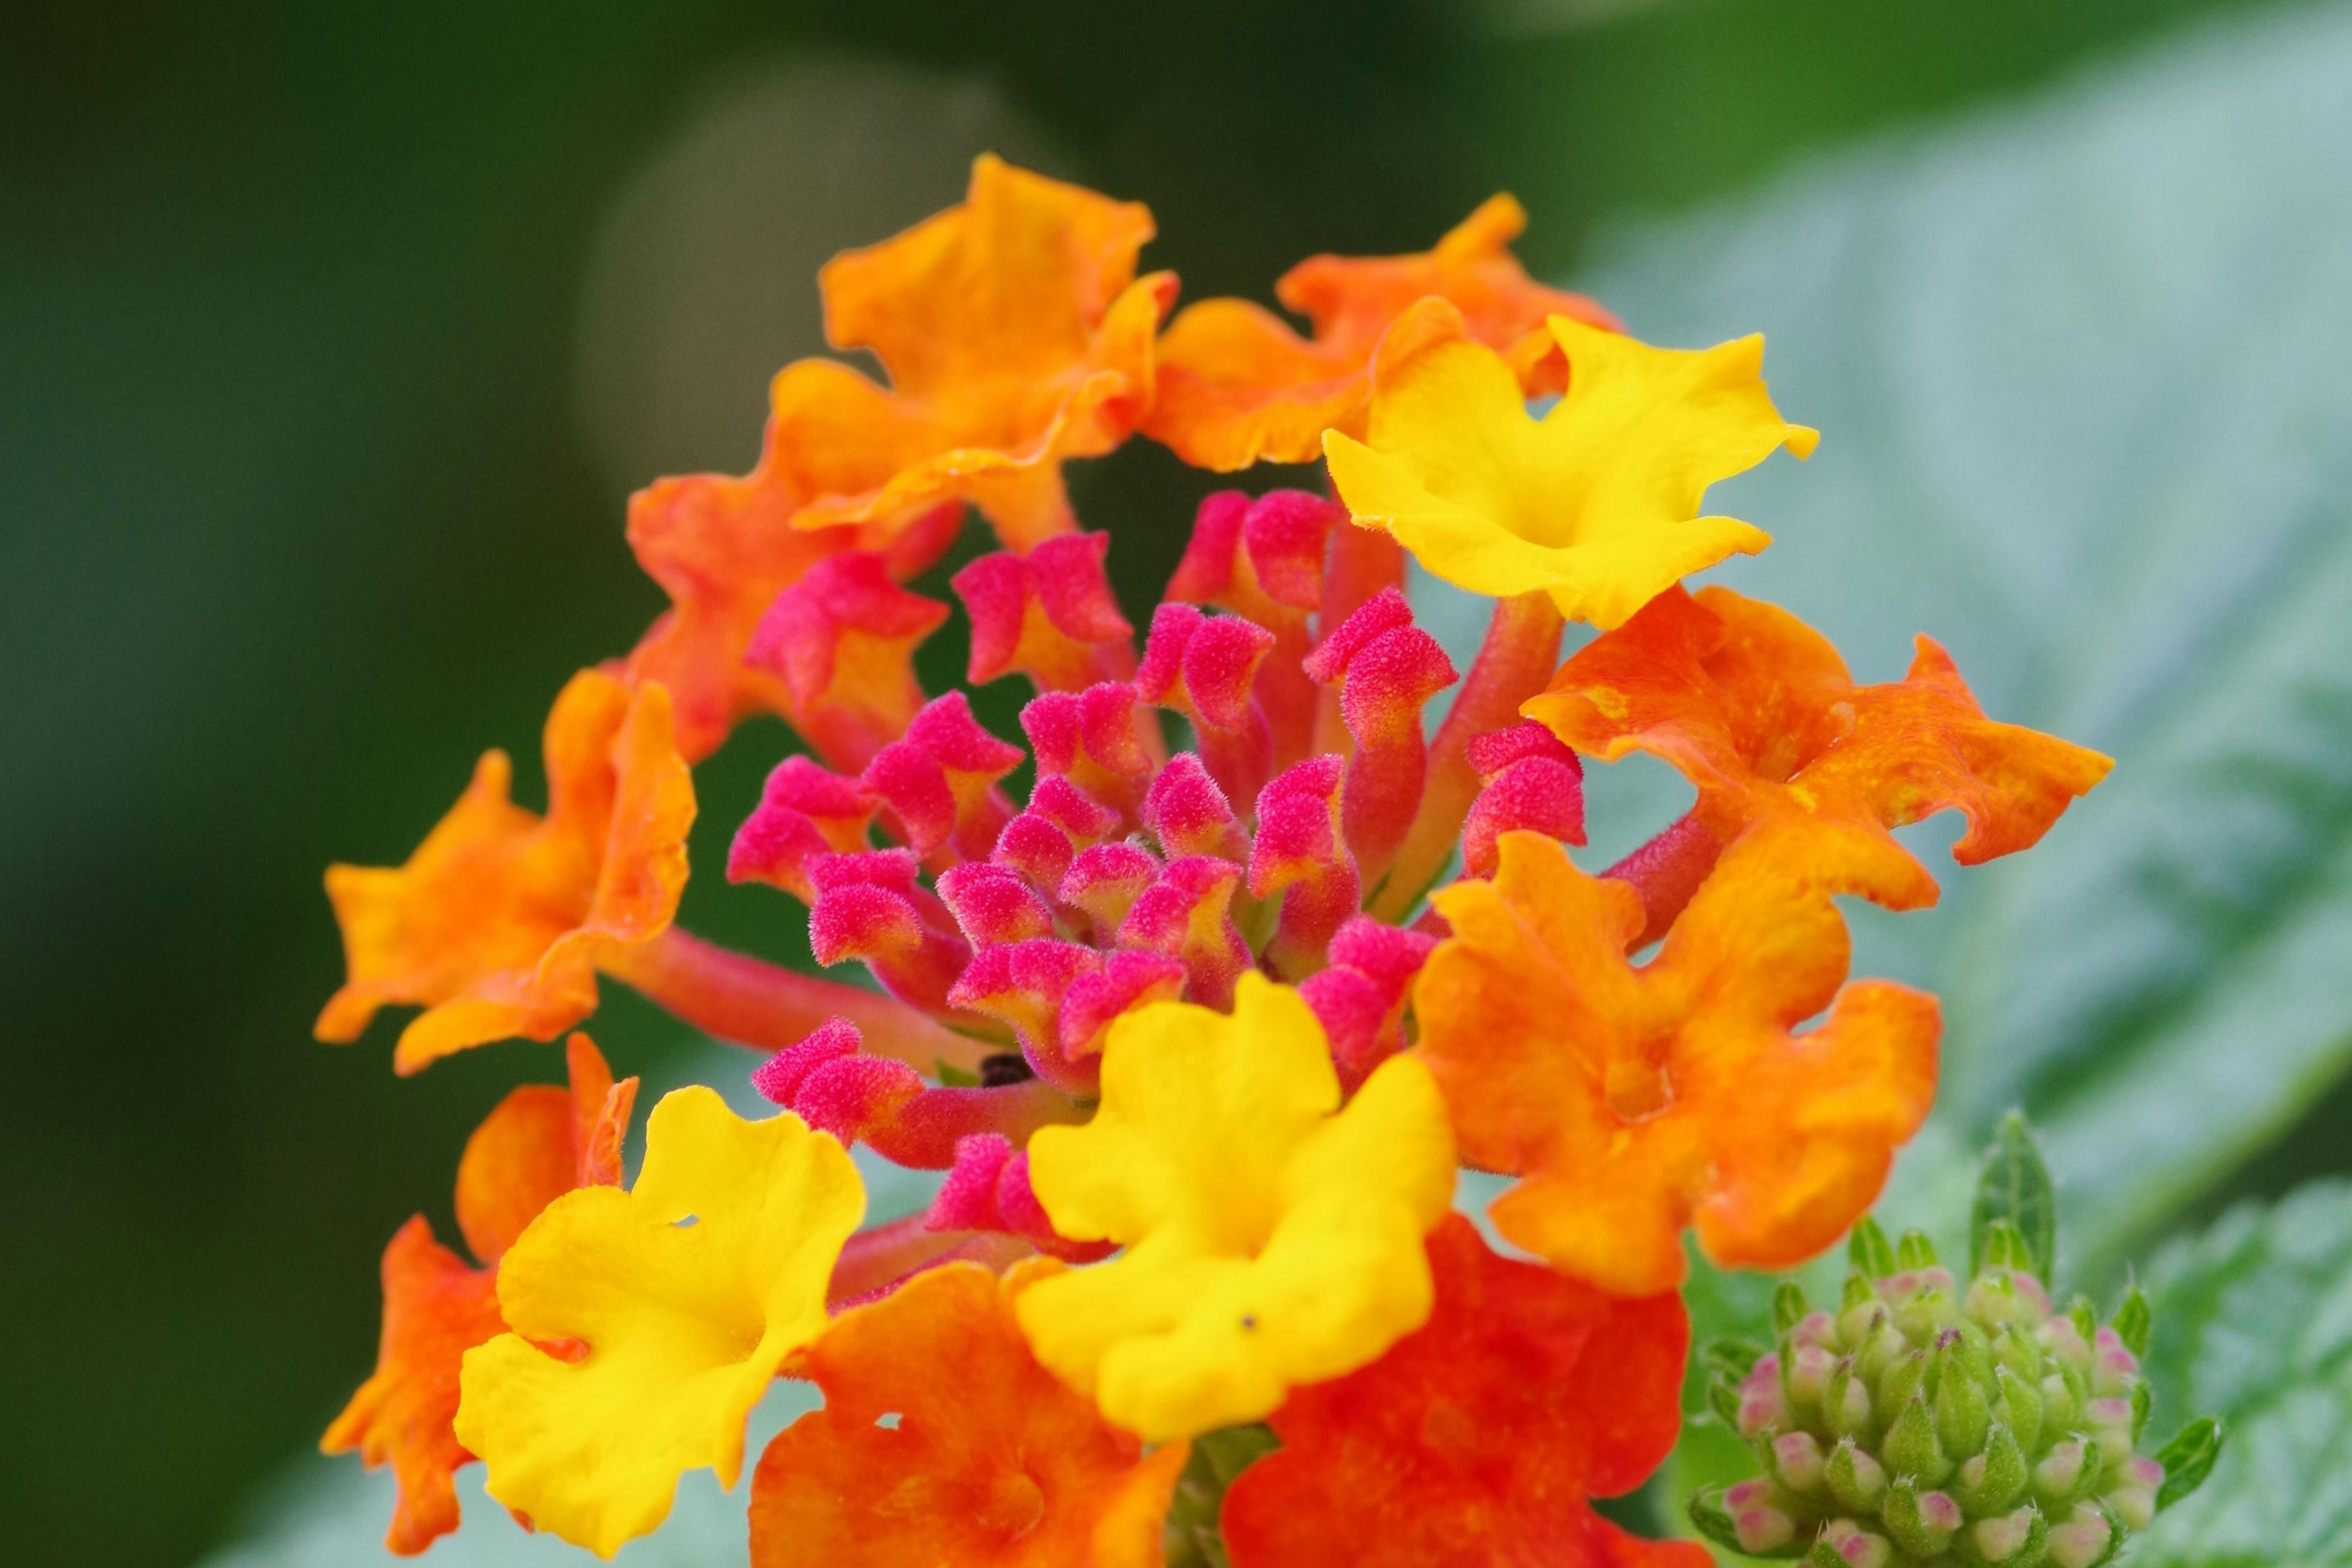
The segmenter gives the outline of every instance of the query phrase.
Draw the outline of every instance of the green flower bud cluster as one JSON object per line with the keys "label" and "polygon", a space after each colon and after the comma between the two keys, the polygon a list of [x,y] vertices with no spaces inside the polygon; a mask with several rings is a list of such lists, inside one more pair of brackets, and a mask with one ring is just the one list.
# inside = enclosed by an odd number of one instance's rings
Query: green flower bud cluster
{"label": "green flower bud cluster", "polygon": [[1981,1261],[1963,1285],[1916,1231],[1893,1247],[1874,1222],[1865,1219],[1850,1240],[1851,1272],[1835,1310],[1813,1310],[1796,1284],[1783,1284],[1775,1303],[1778,1348],[1720,1342],[1707,1351],[1714,1413],[1754,1444],[1764,1475],[1694,1499],[1691,1517],[1707,1537],[1746,1554],[1842,1568],[2000,1564],[2002,1568],[2091,1568],[2114,1561],[2130,1533],[2146,1528],[2160,1507],[2202,1480],[2219,1440],[2211,1422],[2193,1424],[2158,1458],[2137,1452],[2150,1405],[2138,1368],[2153,1325],[2147,1301],[2135,1288],[2104,1325],[2086,1299],[2056,1311],[2023,1235],[2005,1219],[1980,1228]]}

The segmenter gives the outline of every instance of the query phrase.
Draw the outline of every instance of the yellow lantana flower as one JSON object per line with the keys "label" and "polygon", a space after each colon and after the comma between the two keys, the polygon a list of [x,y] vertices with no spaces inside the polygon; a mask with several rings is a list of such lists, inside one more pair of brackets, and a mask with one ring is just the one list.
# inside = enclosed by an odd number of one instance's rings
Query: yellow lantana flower
{"label": "yellow lantana flower", "polygon": [[1468,591],[1499,597],[1546,591],[1564,616],[1613,628],[1672,583],[1738,552],[1755,553],[1770,542],[1767,533],[1738,519],[1696,515],[1706,485],[1751,468],[1783,445],[1801,459],[1815,447],[1818,432],[1781,420],[1759,375],[1763,340],[1756,334],[1698,352],[1663,350],[1558,315],[1547,324],[1570,368],[1567,395],[1539,420],[1528,415],[1517,374],[1500,355],[1444,323],[1442,301],[1423,301],[1421,321],[1401,322],[1381,352],[1365,443],[1329,430],[1322,440],[1334,484],[1358,523],[1390,532],[1433,574]]}
{"label": "yellow lantana flower", "polygon": [[1397,1057],[1377,1069],[1344,1110],[1322,1026],[1297,993],[1250,972],[1242,975],[1232,1016],[1174,1001],[1152,1004],[1122,1016],[1109,1032],[1103,1057],[1101,1110],[1088,1125],[1041,1129],[1029,1144],[1031,1183],[1058,1231],[1074,1238],[1116,1240],[1128,1249],[1110,1263],[1040,1280],[1017,1300],[1019,1323],[1041,1363],[1097,1401],[1106,1418],[1151,1442],[1170,1441],[1271,1414],[1291,1385],[1337,1377],[1368,1363],[1428,1318],[1433,1289],[1422,1238],[1447,1210],[1455,1173],[1451,1131],[1432,1076],[1417,1060]]}
{"label": "yellow lantana flower", "polygon": [[510,1331],[466,1353],[456,1436],[488,1465],[489,1494],[564,1540],[606,1556],[663,1521],[683,1472],[707,1465],[731,1489],[740,1468],[747,1417],[790,1352],[813,1341],[826,1324],[825,1290],[837,1255],[864,1215],[864,1189],[842,1145],[788,1113],[755,1122],[739,1119],[709,1088],[693,1087],[667,1095],[648,1118],[646,1163],[634,1188],[584,1187],[555,1200],[529,1226],[499,1263],[499,1305]]}

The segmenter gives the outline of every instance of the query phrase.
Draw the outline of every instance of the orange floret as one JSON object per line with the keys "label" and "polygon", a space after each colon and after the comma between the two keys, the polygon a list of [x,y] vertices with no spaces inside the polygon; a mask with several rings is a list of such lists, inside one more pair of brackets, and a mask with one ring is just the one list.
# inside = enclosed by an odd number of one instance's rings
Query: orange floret
{"label": "orange floret", "polygon": [[1020,1263],[1002,1280],[978,1263],[950,1263],[918,1276],[878,1302],[846,1312],[785,1370],[824,1388],[824,1408],[802,1417],[770,1444],[756,1471],[751,1512],[753,1568],[1159,1568],[1163,1516],[1189,1448],[1181,1440],[1150,1451],[1101,1418],[1091,1401],[1065,1386],[1034,1360],[1012,1313],[1013,1298],[1029,1282],[1061,1269],[1050,1259]]}
{"label": "orange floret", "polygon": [[1952,853],[1969,866],[2034,845],[2072,803],[2107,774],[2113,759],[2039,731],[1988,720],[1943,648],[1923,635],[1903,681],[1856,687],[1831,643],[1787,612],[1717,586],[1691,595],[1675,586],[1567,661],[1546,691],[1521,707],[1576,750],[1609,762],[1643,750],[1673,763],[1698,788],[1697,818],[1727,845],[1748,835],[1751,853],[1774,857],[1787,875],[1903,910],[1934,903],[1937,881],[1887,831],[1950,807],[1964,811],[1970,826]]}
{"label": "orange floret", "polygon": [[839,255],[821,271],[828,341],[839,350],[870,349],[890,376],[887,391],[837,360],[807,359],[785,367],[771,388],[775,447],[791,489],[810,499],[793,517],[803,531],[852,523],[904,524],[949,501],[968,500],[986,514],[1008,547],[1020,551],[1075,526],[1061,481],[1062,460],[1107,453],[1129,435],[1153,398],[1154,333],[1177,289],[1171,272],[1135,278],[1137,254],[1154,231],[1149,210],[1012,167],[992,154],[975,160],[967,201],[879,245]]}
{"label": "orange floret", "polygon": [[514,1036],[550,1040],[596,1007],[595,969],[605,957],[652,940],[668,928],[687,878],[686,837],[696,810],[689,773],[674,743],[669,697],[660,685],[630,686],[593,669],[575,676],[555,700],[542,741],[551,805],[544,818],[509,800],[511,764],[501,751],[485,753],[466,793],[400,868],[331,866],[325,882],[344,936],[348,979],[319,1016],[314,1033],[325,1042],[354,1040],[383,1005],[416,1004],[426,1008],[401,1035],[394,1069],[405,1076],[454,1051]]}
{"label": "orange floret", "polygon": [[[1789,1268],[1829,1245],[1874,1201],[1898,1146],[1920,1126],[1933,1099],[1940,1016],[1935,997],[1886,981],[1845,981],[1851,942],[1831,899],[1783,876],[1769,859],[1735,850],[1724,858],[1647,966],[1632,966],[1624,950],[1645,919],[1640,895],[1625,884],[1585,876],[1555,840],[1525,831],[1503,834],[1494,881],[1465,880],[1433,896],[1454,934],[1430,957],[1414,991],[1422,1058],[1439,1080],[1466,1163],[1527,1178],[1495,1201],[1491,1215],[1506,1237],[1612,1294],[1644,1295],[1678,1287],[1686,1270],[1680,1232],[1692,1225],[1707,1257],[1727,1268]],[[1790,1032],[1827,1007],[1829,1017],[1808,1034]]]}
{"label": "orange floret", "polygon": [[1269,1421],[1282,1447],[1243,1471],[1225,1495],[1221,1525],[1234,1568],[1477,1568],[1542,1562],[1570,1568],[1705,1568],[1712,1558],[1697,1543],[1643,1541],[1593,1512],[1587,1498],[1620,1494],[1641,1484],[1671,1450],[1681,1429],[1679,1397],[1689,1326],[1678,1297],[1617,1300],[1539,1267],[1496,1257],[1458,1215],[1446,1219],[1427,1239],[1437,1294],[1430,1321],[1370,1365],[1346,1377],[1298,1389]]}
{"label": "orange floret", "polygon": [[1555,313],[1614,331],[1616,320],[1591,300],[1531,281],[1507,247],[1527,225],[1525,209],[1507,194],[1493,196],[1425,253],[1383,258],[1313,257],[1293,268],[1275,287],[1279,301],[1312,322],[1313,340],[1303,339],[1276,315],[1245,300],[1213,298],[1181,311],[1160,342],[1159,397],[1143,429],[1194,466],[1229,472],[1257,461],[1311,462],[1322,457],[1321,434],[1329,427],[1361,436],[1373,353],[1396,319],[1418,300],[1435,295],[1454,303],[1475,340],[1507,355],[1529,395],[1561,391],[1566,366],[1543,328]]}
{"label": "orange floret", "polygon": [[331,1456],[358,1450],[368,1468],[392,1465],[399,1494],[385,1543],[394,1554],[414,1555],[460,1523],[452,1473],[475,1458],[453,1435],[463,1352],[506,1331],[496,1295],[496,1261],[546,1203],[578,1185],[618,1184],[620,1148],[638,1081],[634,1077],[615,1084],[602,1056],[585,1035],[573,1035],[567,1048],[572,1087],[528,1086],[513,1090],[471,1135],[459,1166],[457,1200],[460,1226],[483,1268],[474,1268],[436,1240],[425,1217],[414,1215],[395,1235],[383,1257],[383,1318],[377,1368],[322,1436],[320,1449]]}

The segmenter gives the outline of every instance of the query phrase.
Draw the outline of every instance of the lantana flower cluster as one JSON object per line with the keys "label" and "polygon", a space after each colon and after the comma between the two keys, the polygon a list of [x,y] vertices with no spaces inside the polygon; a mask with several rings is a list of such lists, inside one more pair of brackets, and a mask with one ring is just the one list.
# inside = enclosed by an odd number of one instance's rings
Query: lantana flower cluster
{"label": "lantana flower cluster", "polygon": [[[786,366],[752,471],[660,479],[632,499],[627,540],[672,605],[629,652],[574,676],[546,721],[544,814],[516,805],[498,752],[402,868],[329,872],[350,972],[317,1033],[349,1042],[384,1005],[415,1005],[394,1056],[401,1074],[492,1040],[569,1038],[570,1087],[518,1089],[474,1134],[457,1173],[462,1257],[413,1219],[386,1250],[381,1362],[325,1440],[397,1474],[392,1549],[415,1553],[459,1522],[452,1472],[478,1458],[490,1495],[530,1525],[604,1555],[661,1524],[684,1471],[739,1479],[749,1413],[780,1375],[824,1394],[758,1458],[749,1516],[755,1564],[1703,1563],[1703,1547],[1632,1536],[1589,1505],[1643,1484],[1681,1431],[1686,1236],[1718,1267],[1784,1269],[1829,1247],[1864,1215],[1935,1094],[1939,1016],[1932,995],[1850,974],[1841,894],[1915,910],[1938,887],[1891,830],[1951,807],[1965,865],[2031,847],[2109,767],[2104,756],[1985,717],[1944,650],[1923,637],[1902,680],[1857,685],[1829,642],[1784,610],[1684,577],[1770,542],[1754,525],[1702,512],[1707,486],[1817,439],[1774,407],[1754,336],[1695,352],[1648,347],[1591,300],[1532,282],[1507,249],[1525,216],[1499,195],[1420,256],[1306,260],[1275,288],[1309,331],[1235,299],[1173,308],[1176,279],[1137,272],[1149,212],[982,157],[964,203],[820,273],[829,341],[878,360],[885,382],[827,357]],[[1062,474],[1140,434],[1206,469],[1323,461],[1330,488],[1210,495],[1161,604],[1130,619]],[[677,926],[698,763],[752,714],[781,716],[798,741],[733,838],[726,877],[777,889],[828,976],[720,949]],[[634,1093],[581,1033],[605,978],[758,1053],[759,1119],[696,1087],[653,1107],[635,1181],[622,1184]],[[1759,1382],[1755,1431],[1781,1466],[1731,1529],[1743,1546],[1813,1549],[1829,1514],[1787,1501],[1797,1441],[1896,1440],[1875,1413],[1854,1433],[1806,1384],[1778,1405]],[[1659,756],[1696,788],[1690,814],[1598,876],[1581,868],[1584,761]],[[1959,1352],[1913,1331],[1918,1269],[1832,1319],[1804,1317],[1782,1361],[1844,1347],[1912,1369]],[[1018,738],[984,728],[961,691],[927,692],[913,655],[961,607],[970,625],[969,683],[1026,682]],[[1419,625],[1404,590],[1406,561],[1495,605],[1467,671]],[[873,1227],[847,1148],[944,1175],[928,1212]],[[978,513],[999,545],[952,574],[953,605],[914,590]],[[2090,1534],[2072,1515],[1972,1547],[2002,1563]],[[1513,1177],[1480,1230],[1452,1207],[1461,1165]],[[1600,633],[1560,661],[1569,621]]]}

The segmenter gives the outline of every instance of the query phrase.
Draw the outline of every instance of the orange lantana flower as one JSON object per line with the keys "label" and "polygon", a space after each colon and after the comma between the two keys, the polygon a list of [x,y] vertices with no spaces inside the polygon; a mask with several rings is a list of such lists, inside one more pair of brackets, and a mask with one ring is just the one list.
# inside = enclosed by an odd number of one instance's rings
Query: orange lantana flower
{"label": "orange lantana flower", "polygon": [[1566,366],[1543,327],[1555,313],[1614,330],[1617,321],[1591,300],[1532,282],[1507,247],[1528,222],[1521,205],[1506,193],[1490,198],[1426,253],[1384,258],[1313,257],[1292,268],[1275,286],[1278,300],[1313,323],[1313,340],[1303,339],[1274,313],[1244,300],[1213,298],[1181,311],[1160,341],[1159,397],[1144,430],[1195,466],[1228,472],[1258,461],[1310,462],[1322,457],[1321,434],[1328,427],[1361,435],[1373,355],[1392,323],[1416,300],[1437,295],[1457,307],[1472,338],[1509,356],[1529,395],[1561,390]]}
{"label": "orange lantana flower", "polygon": [[593,669],[573,677],[552,707],[542,741],[551,805],[544,818],[509,801],[510,763],[502,751],[485,753],[466,793],[400,868],[331,866],[325,882],[343,932],[348,975],[314,1026],[322,1041],[352,1041],[384,1004],[419,1004],[426,1008],[401,1035],[394,1069],[407,1075],[456,1050],[513,1036],[549,1040],[594,1010],[597,964],[667,930],[687,879],[686,837],[696,810],[689,773],[674,743],[669,696],[657,683],[631,687]]}
{"label": "orange lantana flower", "polygon": [[1594,1513],[1587,1500],[1638,1487],[1672,1449],[1682,1427],[1679,1398],[1689,1329],[1680,1300],[1671,1294],[1621,1300],[1536,1266],[1496,1257],[1465,1219],[1451,1215],[1427,1238],[1436,1298],[1430,1321],[1360,1372],[1297,1390],[1269,1422],[1282,1447],[1242,1472],[1225,1495],[1221,1525],[1234,1568],[1474,1568],[1536,1563],[1633,1568],[1706,1568],[1711,1556],[1697,1543],[1643,1541]]}
{"label": "orange lantana flower", "polygon": [[619,1182],[620,1154],[638,1080],[614,1083],[602,1056],[585,1035],[574,1035],[569,1044],[570,1089],[530,1085],[513,1090],[471,1136],[461,1159],[456,1193],[458,1223],[481,1267],[475,1268],[436,1240],[428,1220],[415,1215],[394,1235],[383,1258],[383,1319],[377,1368],[321,1438],[321,1451],[331,1455],[358,1450],[369,1468],[390,1463],[399,1492],[385,1545],[399,1555],[418,1553],[460,1522],[452,1473],[474,1458],[451,1430],[459,1402],[459,1375],[464,1352],[505,1331],[496,1295],[496,1262],[546,1203],[576,1186]]}
{"label": "orange lantana flower", "polygon": [[[1507,1238],[1614,1294],[1641,1295],[1676,1288],[1686,1271],[1679,1233],[1690,1224],[1710,1258],[1727,1267],[1790,1268],[1830,1244],[1875,1200],[1896,1147],[1916,1130],[1933,1100],[1940,1015],[1934,997],[1883,980],[1845,984],[1851,942],[1830,898],[1783,877],[1769,860],[1735,850],[1724,858],[1647,966],[1631,965],[1625,946],[1644,922],[1641,896],[1627,885],[1584,875],[1555,840],[1523,830],[1502,835],[1496,879],[1462,881],[1433,896],[1454,933],[1431,957],[1415,987],[1421,1057],[1439,1080],[1467,1163],[1528,1178],[1496,1200],[1491,1215]],[[1790,1031],[1828,1006],[1828,1020],[1806,1035]]]}
{"label": "orange lantana flower", "polygon": [[905,524],[947,501],[970,500],[1015,551],[1075,526],[1061,480],[1062,460],[1107,453],[1129,435],[1153,398],[1154,334],[1177,289],[1171,272],[1135,278],[1136,257],[1155,230],[1148,209],[1023,171],[986,154],[975,161],[967,201],[879,245],[837,256],[820,274],[829,342],[840,350],[870,349],[890,375],[887,391],[841,362],[810,358],[785,367],[772,385],[773,443],[793,489],[811,499],[797,510],[793,525],[805,530],[855,523]]}
{"label": "orange lantana flower", "polygon": [[1546,691],[1521,708],[1576,750],[1609,762],[1640,750],[1669,761],[1698,788],[1697,819],[1725,845],[1749,836],[1752,853],[1772,855],[1785,875],[1904,910],[1935,902],[1935,879],[1888,832],[1948,807],[1964,811],[1970,826],[1952,853],[1964,865],[2032,847],[2073,802],[2107,774],[2113,759],[2036,731],[1989,721],[1943,648],[1923,635],[1903,681],[1856,687],[1832,645],[1788,612],[1717,586],[1693,595],[1675,586],[1566,661]]}
{"label": "orange lantana flower", "polygon": [[1062,1267],[1048,1258],[1021,1263],[1002,1280],[978,1263],[950,1263],[919,1275],[877,1303],[848,1311],[785,1369],[820,1384],[826,1404],[777,1436],[756,1470],[751,1515],[752,1563],[761,1568],[1159,1568],[1163,1516],[1189,1449],[1181,1440],[1150,1451],[1101,1418],[1091,1401],[1065,1386],[1034,1360],[1013,1315],[1012,1300],[1028,1283]]}
{"label": "orange lantana flower", "polygon": [[791,520],[810,499],[790,486],[772,423],[760,463],[745,477],[702,474],[659,479],[631,497],[626,536],[641,565],[668,594],[674,606],[656,621],[628,657],[626,671],[632,682],[657,681],[672,693],[679,750],[692,763],[715,751],[740,721],[758,711],[772,712],[803,728],[803,736],[837,767],[854,772],[868,756],[833,754],[778,672],[749,666],[744,658],[756,629],[780,593],[801,582],[819,561],[854,550],[879,552],[892,575],[902,580],[917,575],[953,542],[961,523],[962,506],[951,502],[911,526],[874,524],[802,531]]}

